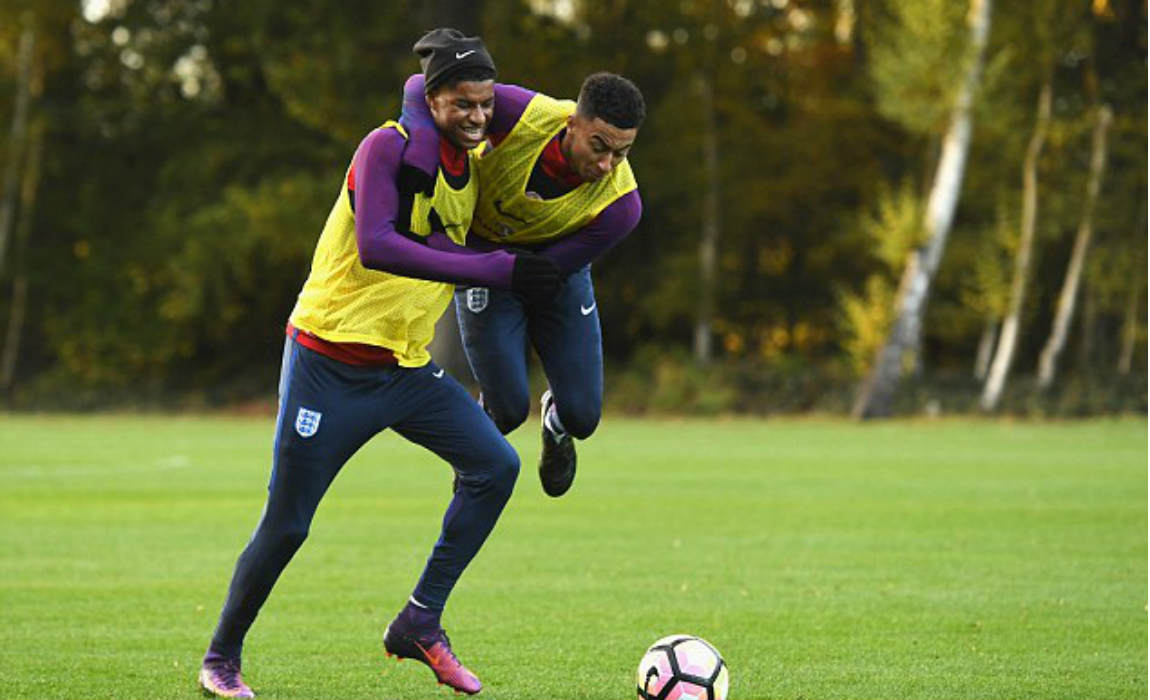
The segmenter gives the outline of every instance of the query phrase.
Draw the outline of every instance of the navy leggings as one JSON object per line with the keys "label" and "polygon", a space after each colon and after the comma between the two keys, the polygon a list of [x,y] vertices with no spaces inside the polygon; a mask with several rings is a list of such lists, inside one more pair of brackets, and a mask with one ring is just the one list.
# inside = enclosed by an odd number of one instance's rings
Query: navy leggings
{"label": "navy leggings", "polygon": [[534,347],[544,368],[560,420],[568,433],[581,440],[589,437],[597,427],[601,414],[603,387],[603,367],[600,324],[589,265],[567,276],[556,296],[545,305],[529,306],[513,292],[483,288],[458,288],[455,297],[456,311],[464,347],[470,366],[481,388],[485,407],[502,433],[509,433],[525,420],[531,408],[526,363],[526,340]]}
{"label": "navy leggings", "polygon": [[412,596],[431,610],[442,610],[455,583],[490,534],[512,492],[519,468],[519,457],[464,388],[433,363],[420,368],[359,367],[341,363],[287,339],[280,383],[280,401],[267,503],[257,528],[238,560],[220,619],[211,643],[211,651],[230,658],[239,658],[245,635],[278,578],[305,539],[318,504],[343,465],[370,438],[389,427],[407,439],[434,451],[455,469],[460,484],[443,518],[442,531]]}

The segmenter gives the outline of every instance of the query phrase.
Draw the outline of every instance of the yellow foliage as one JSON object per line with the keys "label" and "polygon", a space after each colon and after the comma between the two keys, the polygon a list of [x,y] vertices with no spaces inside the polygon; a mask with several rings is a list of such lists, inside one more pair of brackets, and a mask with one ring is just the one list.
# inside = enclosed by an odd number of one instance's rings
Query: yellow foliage
{"label": "yellow foliage", "polygon": [[867,280],[863,294],[841,294],[842,322],[845,348],[850,359],[852,367],[861,374],[869,367],[880,346],[884,342],[893,320],[893,307],[896,290],[893,284],[882,276],[873,275]]}

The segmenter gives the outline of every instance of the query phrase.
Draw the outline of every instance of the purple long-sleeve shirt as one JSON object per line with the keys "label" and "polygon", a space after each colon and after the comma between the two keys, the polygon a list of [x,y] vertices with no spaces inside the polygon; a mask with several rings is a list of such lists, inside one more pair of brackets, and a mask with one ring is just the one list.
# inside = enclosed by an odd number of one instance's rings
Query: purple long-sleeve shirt
{"label": "purple long-sleeve shirt", "polygon": [[[406,140],[394,129],[377,129],[364,137],[353,158],[355,227],[359,257],[365,267],[404,276],[458,284],[465,284],[510,289],[515,256],[507,251],[497,250],[477,252],[455,244],[443,234],[432,234],[425,245],[403,236],[397,227],[399,208],[398,177]],[[431,172],[438,166],[438,141],[436,141],[436,160]]]}
{"label": "purple long-sleeve shirt", "polygon": [[[604,254],[630,234],[641,218],[642,206],[639,191],[635,189],[611,203],[585,226],[551,243],[532,248],[552,260],[565,274],[581,268]],[[424,98],[424,76],[416,73],[405,82],[404,101],[401,120],[408,129],[411,137],[403,162],[431,174],[438,163],[438,135]],[[494,113],[487,132],[498,139],[506,136],[518,122],[536,92],[514,85],[496,83]],[[469,234],[466,245],[472,249],[486,252],[500,250],[500,244]]]}

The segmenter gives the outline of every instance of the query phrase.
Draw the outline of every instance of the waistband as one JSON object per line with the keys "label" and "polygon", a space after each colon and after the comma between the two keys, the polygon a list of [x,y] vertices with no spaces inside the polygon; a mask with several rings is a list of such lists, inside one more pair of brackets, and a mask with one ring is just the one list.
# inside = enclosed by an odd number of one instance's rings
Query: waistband
{"label": "waistband", "polygon": [[356,366],[393,366],[398,364],[393,352],[386,348],[369,344],[328,341],[310,332],[297,328],[289,321],[286,327],[286,334],[301,345],[337,361]]}

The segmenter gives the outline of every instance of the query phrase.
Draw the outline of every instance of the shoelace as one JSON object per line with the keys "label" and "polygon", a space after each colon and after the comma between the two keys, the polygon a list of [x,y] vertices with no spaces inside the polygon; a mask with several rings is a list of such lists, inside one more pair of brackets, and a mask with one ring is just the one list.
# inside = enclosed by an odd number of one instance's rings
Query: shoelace
{"label": "shoelace", "polygon": [[462,665],[453,651],[449,638],[444,630],[440,628],[428,648],[429,650],[435,647],[436,644],[443,644],[443,650],[440,654],[445,654],[451,661],[458,666]]}
{"label": "shoelace", "polygon": [[225,661],[218,664],[214,670],[215,679],[227,690],[234,690],[239,688],[240,684],[240,676],[241,670],[239,665],[231,661]]}

